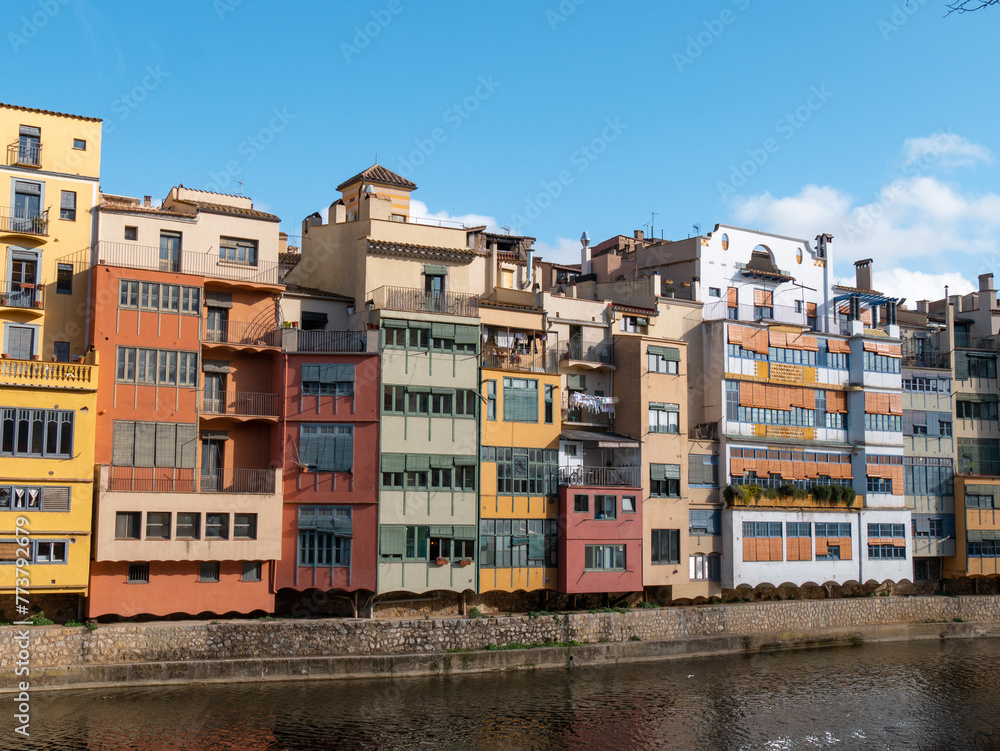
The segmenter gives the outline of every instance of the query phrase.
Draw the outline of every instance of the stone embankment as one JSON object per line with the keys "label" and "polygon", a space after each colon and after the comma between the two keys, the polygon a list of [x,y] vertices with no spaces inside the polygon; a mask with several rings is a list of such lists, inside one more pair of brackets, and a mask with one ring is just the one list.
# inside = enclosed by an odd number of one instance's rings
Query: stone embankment
{"label": "stone embankment", "polygon": [[[415,675],[569,666],[604,662],[652,659],[882,640],[1000,635],[1000,597],[882,597],[829,600],[749,603],[694,607],[500,617],[405,620],[372,620],[352,619],[153,622],[102,625],[92,632],[82,627],[29,627],[31,684],[34,689],[179,682]],[[15,641],[20,627],[0,627],[0,691],[14,690],[20,678],[14,674],[20,646]],[[522,650],[542,643],[553,646]]]}

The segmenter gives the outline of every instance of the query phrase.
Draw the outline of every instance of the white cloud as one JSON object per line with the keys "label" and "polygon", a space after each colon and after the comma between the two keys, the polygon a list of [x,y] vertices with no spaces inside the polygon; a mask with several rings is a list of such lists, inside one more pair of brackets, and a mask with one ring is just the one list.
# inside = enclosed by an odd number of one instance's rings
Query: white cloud
{"label": "white cloud", "polygon": [[419,200],[411,199],[410,204],[410,216],[416,218],[429,219],[441,221],[444,226],[456,226],[463,223],[466,227],[486,226],[488,231],[498,233],[504,231],[499,225],[497,219],[491,216],[474,214],[456,215],[451,215],[446,211],[431,212],[425,203]]}
{"label": "white cloud", "polygon": [[[947,284],[949,295],[957,294],[965,295],[979,288],[958,272],[929,273],[896,267],[891,269],[881,271],[875,270],[873,276],[873,285],[875,289],[894,297],[906,298],[906,304],[909,309],[915,309],[915,302],[922,299],[933,300],[944,298],[944,289]],[[855,277],[838,278],[837,283],[855,287]]]}
{"label": "white cloud", "polygon": [[926,169],[935,164],[943,168],[951,168],[974,165],[979,162],[990,163],[993,159],[991,151],[985,146],[971,142],[965,138],[952,133],[935,133],[928,137],[911,138],[905,140],[903,149],[906,166],[917,164]]}
{"label": "white cloud", "polygon": [[576,264],[580,262],[580,253],[581,245],[579,239],[559,237],[554,245],[541,241],[536,241],[534,245],[537,255],[547,262],[563,264]]}

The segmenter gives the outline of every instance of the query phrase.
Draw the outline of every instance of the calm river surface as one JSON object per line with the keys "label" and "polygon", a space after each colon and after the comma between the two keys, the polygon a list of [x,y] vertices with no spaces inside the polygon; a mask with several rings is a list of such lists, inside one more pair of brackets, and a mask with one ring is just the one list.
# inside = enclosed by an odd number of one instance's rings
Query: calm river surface
{"label": "calm river surface", "polygon": [[927,749],[1000,748],[1000,673],[1000,640],[982,639],[830,648],[747,656],[730,656],[511,674],[440,678],[158,687],[42,693],[33,695],[31,737],[27,742],[11,732],[10,712],[5,712],[0,748],[60,750],[192,749],[245,751],[319,749],[633,749]]}

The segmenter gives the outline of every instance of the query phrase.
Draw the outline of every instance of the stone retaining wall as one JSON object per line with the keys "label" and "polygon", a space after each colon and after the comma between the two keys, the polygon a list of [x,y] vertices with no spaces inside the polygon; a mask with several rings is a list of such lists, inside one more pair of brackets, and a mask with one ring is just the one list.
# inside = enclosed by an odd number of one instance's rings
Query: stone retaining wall
{"label": "stone retaining wall", "polygon": [[[119,664],[193,660],[232,660],[437,653],[452,650],[482,650],[490,645],[531,644],[549,641],[589,643],[688,639],[697,637],[815,630],[916,623],[953,622],[1000,622],[1000,597],[963,597],[863,598],[836,600],[753,603],[560,615],[411,620],[258,620],[254,621],[134,623],[103,625],[91,632],[82,627],[28,627],[32,668]],[[0,677],[13,671],[18,650],[13,640],[19,627],[0,627]]]}

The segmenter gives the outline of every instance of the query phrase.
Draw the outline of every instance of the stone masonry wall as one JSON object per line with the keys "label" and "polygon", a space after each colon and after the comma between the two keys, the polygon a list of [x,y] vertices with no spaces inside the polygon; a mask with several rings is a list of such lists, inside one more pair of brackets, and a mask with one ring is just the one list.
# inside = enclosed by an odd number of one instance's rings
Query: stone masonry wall
{"label": "stone masonry wall", "polygon": [[[593,643],[638,640],[675,640],[706,636],[739,635],[916,623],[965,621],[1000,622],[1000,597],[880,597],[837,600],[749,603],[696,607],[631,610],[627,612],[576,613],[556,615],[412,620],[299,620],[133,623],[102,625],[92,632],[82,627],[28,627],[32,668],[61,667],[195,660],[222,660],[434,653],[457,649],[474,650],[513,643],[532,644],[548,641]],[[18,649],[13,640],[21,627],[0,627],[0,676],[12,672]]]}

